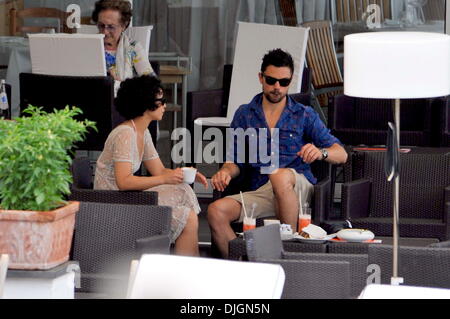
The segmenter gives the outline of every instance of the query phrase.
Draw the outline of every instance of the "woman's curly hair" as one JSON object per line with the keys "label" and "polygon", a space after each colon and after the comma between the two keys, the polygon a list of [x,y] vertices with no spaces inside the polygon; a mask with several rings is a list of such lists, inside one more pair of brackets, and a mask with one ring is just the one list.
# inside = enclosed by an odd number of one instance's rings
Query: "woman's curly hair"
{"label": "woman's curly hair", "polygon": [[162,90],[161,83],[159,79],[153,76],[146,75],[125,80],[121,84],[115,100],[115,105],[117,110],[125,119],[129,120],[141,116],[148,110],[153,111],[158,108],[155,103],[156,97]]}
{"label": "woman's curly hair", "polygon": [[121,21],[122,25],[126,28],[128,27],[131,21],[132,15],[132,10],[130,1],[120,0],[100,0],[95,3],[95,8],[92,15],[92,20],[97,24],[100,12],[107,10],[115,10],[120,12],[121,16]]}

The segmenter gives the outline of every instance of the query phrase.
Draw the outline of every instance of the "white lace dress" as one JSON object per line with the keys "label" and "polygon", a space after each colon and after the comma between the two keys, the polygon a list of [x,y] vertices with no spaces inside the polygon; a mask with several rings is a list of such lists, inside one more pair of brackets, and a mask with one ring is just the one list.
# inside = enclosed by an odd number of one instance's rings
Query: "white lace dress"
{"label": "white lace dress", "polygon": [[[125,125],[120,125],[111,132],[105,144],[104,150],[97,161],[94,184],[94,189],[101,190],[119,190],[115,180],[114,165],[115,162],[128,162],[132,164],[132,174],[136,173],[140,167],[141,163],[147,161],[160,158],[155,148],[148,130],[145,131],[144,138],[144,150],[141,159],[138,151],[136,131],[133,128]],[[158,204],[162,206],[167,206],[172,207],[172,217],[170,237],[172,242],[176,240],[186,225],[189,212],[193,209],[198,215],[201,211],[195,194],[190,186],[186,184],[180,184],[178,185],[162,185],[146,190],[158,192]]]}

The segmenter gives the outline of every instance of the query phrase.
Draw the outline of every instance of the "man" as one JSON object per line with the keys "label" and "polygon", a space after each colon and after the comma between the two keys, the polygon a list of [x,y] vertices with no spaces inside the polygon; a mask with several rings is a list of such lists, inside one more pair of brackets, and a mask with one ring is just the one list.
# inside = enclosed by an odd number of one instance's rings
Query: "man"
{"label": "man", "polygon": [[[241,128],[245,130],[258,127],[258,132],[267,132],[269,141],[274,141],[274,137],[279,136],[279,144],[275,148],[272,142],[269,153],[278,155],[279,169],[274,170],[271,174],[264,174],[264,166],[259,160],[255,163],[248,163],[250,167],[252,191],[244,194],[247,212],[253,203],[257,203],[254,216],[259,217],[271,216],[275,213],[281,223],[290,224],[295,233],[297,226],[299,205],[308,201],[313,190],[313,184],[317,182],[310,169],[310,164],[321,159],[334,164],[346,163],[347,154],[337,138],[331,135],[315,111],[311,108],[295,102],[292,98],[287,96],[294,72],[294,63],[290,54],[280,49],[275,49],[264,56],[259,79],[263,89],[263,93],[257,95],[249,104],[241,106],[236,112],[230,128],[234,129]],[[208,208],[208,220],[213,237],[223,257],[228,258],[228,242],[236,237],[229,223],[235,221],[242,221],[244,217],[240,194],[221,199],[211,204]],[[235,147],[233,155],[233,162],[226,162],[223,166],[212,178],[212,184],[215,190],[224,191],[232,179],[238,176],[243,165],[237,159],[238,155]]]}

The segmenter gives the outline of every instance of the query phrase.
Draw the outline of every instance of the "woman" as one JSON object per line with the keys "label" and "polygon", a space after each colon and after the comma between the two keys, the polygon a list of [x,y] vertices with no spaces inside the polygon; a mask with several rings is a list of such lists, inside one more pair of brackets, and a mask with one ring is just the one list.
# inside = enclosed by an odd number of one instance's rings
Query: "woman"
{"label": "woman", "polygon": [[[183,183],[183,173],[181,169],[165,169],[153,144],[147,128],[152,121],[161,121],[166,107],[159,79],[151,76],[142,76],[126,80],[121,84],[116,101],[117,110],[127,120],[111,132],[106,142],[105,147],[97,162],[94,185],[94,189],[105,190],[145,190],[158,192],[159,205],[172,207],[171,241],[175,243],[175,252],[181,255],[198,256],[198,215],[200,208],[195,194],[190,186]],[[138,177],[133,175],[139,169],[141,161],[152,177]],[[201,174],[197,172],[196,181],[207,187],[207,179]]]}
{"label": "woman", "polygon": [[[132,15],[132,11],[130,2],[122,0],[101,0],[96,2],[94,11],[91,19],[96,23],[100,33],[105,35],[104,41],[106,65],[109,73],[116,81],[124,81],[125,79],[143,75],[155,75],[148,59],[148,52],[146,53],[141,44],[129,38],[124,32],[128,27],[130,23]],[[117,88],[120,83],[116,82]]]}

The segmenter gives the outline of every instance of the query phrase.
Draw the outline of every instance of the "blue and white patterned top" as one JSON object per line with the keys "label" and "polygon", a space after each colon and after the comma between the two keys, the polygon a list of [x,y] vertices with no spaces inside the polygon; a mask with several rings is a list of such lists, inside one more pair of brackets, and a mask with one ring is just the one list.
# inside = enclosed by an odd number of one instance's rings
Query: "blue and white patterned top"
{"label": "blue and white patterned top", "polygon": [[[307,164],[296,154],[301,150],[304,145],[311,143],[320,148],[328,148],[335,144],[342,144],[337,138],[330,134],[330,131],[320,119],[318,114],[310,107],[305,106],[288,97],[287,104],[278,122],[275,127],[278,131],[279,143],[278,148],[279,159],[278,168],[294,168],[299,174],[303,174],[312,184],[318,183],[316,179],[313,175],[309,164]],[[271,147],[271,142],[273,137],[266,121],[262,106],[262,100],[263,98],[262,93],[254,97],[254,98],[249,104],[243,105],[236,111],[234,118],[230,126],[232,129],[241,128],[245,130],[249,128],[255,128],[258,135],[258,142],[260,138],[267,138],[267,156],[273,155]],[[270,164],[261,164],[260,154],[256,154],[259,159],[254,163],[250,163],[251,175],[251,187],[253,191],[268,183],[269,178],[267,174],[261,174],[261,167],[269,168]],[[236,138],[234,141],[234,154],[231,154],[232,150],[230,143],[227,150],[228,159],[233,159],[233,162],[242,168],[243,164],[237,162],[239,157]]]}

